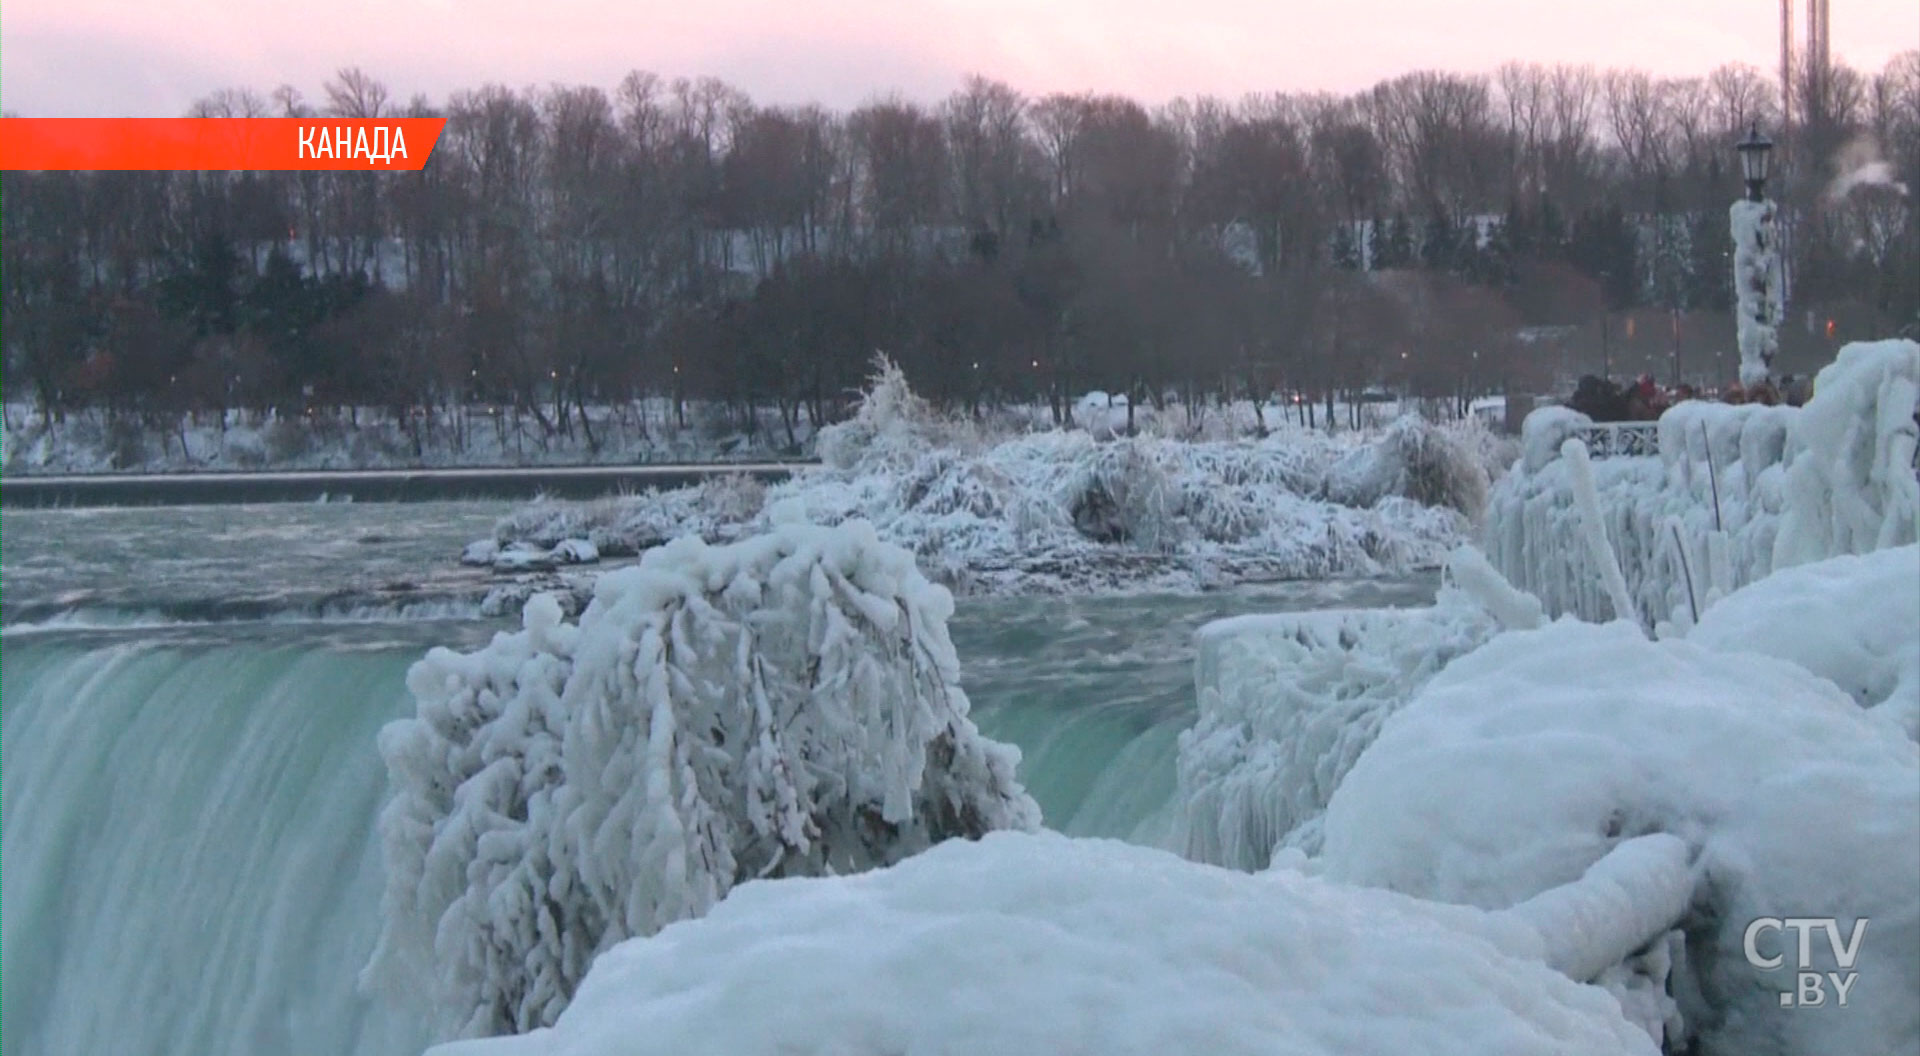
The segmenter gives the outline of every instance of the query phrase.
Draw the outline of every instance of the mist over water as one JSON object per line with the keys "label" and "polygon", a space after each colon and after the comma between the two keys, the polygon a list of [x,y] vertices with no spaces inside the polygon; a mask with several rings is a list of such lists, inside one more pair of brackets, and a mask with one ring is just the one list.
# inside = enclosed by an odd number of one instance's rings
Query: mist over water
{"label": "mist over water", "polygon": [[[227,529],[197,520],[206,510],[7,513],[5,527],[6,626],[0,675],[3,805],[4,1051],[11,1054],[128,1053],[418,1053],[429,1041],[419,1016],[403,1003],[356,992],[356,974],[373,948],[383,879],[374,822],[387,790],[374,738],[382,724],[413,711],[403,680],[408,666],[433,644],[470,649],[512,623],[389,613],[317,619],[303,606],[313,596],[409,569],[416,579],[448,574],[460,542],[486,531],[499,509],[486,503],[442,507],[266,508],[268,523]],[[1021,774],[1054,829],[1161,844],[1170,830],[1176,736],[1194,720],[1191,632],[1208,619],[1251,611],[1424,603],[1433,597],[1431,576],[1404,580],[1285,585],[1207,595],[962,600],[952,628],[975,718],[987,734],[1022,747]],[[64,625],[46,616],[78,607],[87,615]],[[231,598],[259,598],[258,610],[233,607]]]}

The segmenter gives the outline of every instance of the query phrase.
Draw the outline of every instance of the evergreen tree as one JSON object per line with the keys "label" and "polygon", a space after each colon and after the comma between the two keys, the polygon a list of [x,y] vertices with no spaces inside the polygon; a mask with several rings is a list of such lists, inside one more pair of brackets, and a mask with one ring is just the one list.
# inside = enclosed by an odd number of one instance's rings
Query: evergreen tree
{"label": "evergreen tree", "polygon": [[1411,226],[1403,211],[1397,211],[1388,223],[1381,251],[1376,254],[1375,270],[1401,269],[1411,267],[1415,261]]}
{"label": "evergreen tree", "polygon": [[1428,271],[1453,272],[1458,270],[1461,244],[1459,232],[1454,222],[1444,209],[1436,205],[1430,209],[1419,249],[1420,263]]}
{"label": "evergreen tree", "polygon": [[1705,209],[1687,218],[1687,302],[1692,308],[1722,313],[1731,312],[1732,299],[1731,233],[1728,212],[1723,209]]}
{"label": "evergreen tree", "polygon": [[1611,204],[1604,207],[1595,206],[1584,210],[1575,220],[1568,243],[1568,257],[1575,267],[1600,282],[1610,308],[1620,311],[1638,304],[1641,287],[1636,237],[1619,205]]}

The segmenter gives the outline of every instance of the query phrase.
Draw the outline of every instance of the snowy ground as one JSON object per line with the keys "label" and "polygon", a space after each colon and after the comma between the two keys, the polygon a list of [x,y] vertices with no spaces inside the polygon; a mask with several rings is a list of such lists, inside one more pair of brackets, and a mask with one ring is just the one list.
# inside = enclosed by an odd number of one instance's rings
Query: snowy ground
{"label": "snowy ground", "polygon": [[517,422],[497,408],[472,407],[460,412],[440,411],[431,427],[410,428],[382,410],[365,408],[341,417],[293,414],[261,420],[239,411],[190,417],[160,428],[124,420],[114,425],[100,411],[75,412],[59,423],[49,423],[28,405],[6,406],[3,464],[6,474],[381,469],[739,461],[804,455],[810,452],[813,428],[803,417],[791,446],[777,415],[766,411],[752,436],[711,407],[689,404],[684,428],[667,400],[653,399],[618,407],[598,406],[591,409],[592,442],[574,419],[568,435],[549,435],[529,416]]}
{"label": "snowy ground", "polygon": [[[818,427],[802,412],[791,437],[774,409],[760,409],[752,431],[720,408],[692,400],[678,413],[668,399],[648,398],[621,405],[592,405],[588,411],[591,439],[572,417],[566,434],[550,433],[529,415],[516,419],[503,408],[476,405],[403,424],[382,408],[359,408],[350,413],[309,415],[296,411],[262,417],[239,411],[193,415],[158,423],[123,418],[113,423],[100,411],[75,411],[59,422],[48,421],[29,403],[7,403],[0,438],[0,460],[7,475],[112,472],[277,471],[716,462],[811,456]],[[1151,435],[1189,439],[1224,439],[1305,425],[1304,409],[1295,403],[1238,404],[1228,407],[1209,405],[1194,413],[1174,403],[1163,410],[1144,404],[1135,410],[1135,430]],[[1072,407],[1074,426],[1104,440],[1125,433],[1128,400],[1094,391]],[[1051,428],[1050,410],[1043,405],[1012,405],[983,414],[982,430],[1003,435]],[[1336,402],[1334,418],[1342,429],[1355,419],[1365,428],[1378,428],[1415,409],[1392,401],[1348,405]],[[1484,422],[1496,423],[1492,401],[1477,401],[1473,415]],[[1325,406],[1315,406],[1315,424],[1324,427]]]}
{"label": "snowy ground", "polygon": [[[600,557],[628,556],[684,533],[722,542],[762,530],[772,504],[796,500],[815,524],[864,518],[884,539],[909,549],[930,576],[962,593],[1095,592],[1129,588],[1200,589],[1250,581],[1372,574],[1432,566],[1468,532],[1484,505],[1490,478],[1510,461],[1515,448],[1477,423],[1438,427],[1407,417],[1380,429],[1335,433],[1285,427],[1262,437],[1240,435],[1245,423],[1219,411],[1192,424],[1179,411],[1144,417],[1141,436],[1115,438],[1104,428],[1033,431],[1018,423],[955,420],[931,412],[891,369],[880,376],[854,419],[823,429],[816,447],[824,465],[773,485],[721,478],[697,487],[592,503],[537,503],[502,521],[494,537],[471,546],[465,560],[507,572],[571,562],[549,554],[566,540],[584,540]],[[1083,405],[1080,418],[1123,414],[1096,400]]]}

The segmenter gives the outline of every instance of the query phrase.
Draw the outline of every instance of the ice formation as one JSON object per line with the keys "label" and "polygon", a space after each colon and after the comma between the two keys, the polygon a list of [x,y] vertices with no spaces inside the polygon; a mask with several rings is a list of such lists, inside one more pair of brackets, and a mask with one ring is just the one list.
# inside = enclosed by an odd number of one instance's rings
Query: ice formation
{"label": "ice formation", "polygon": [[[1914,542],[1920,527],[1920,492],[1914,465],[1916,391],[1920,391],[1920,343],[1894,340],[1847,345],[1816,380],[1815,396],[1802,408],[1684,402],[1667,411],[1658,424],[1659,456],[1595,459],[1591,470],[1607,530],[1635,608],[1648,626],[1668,623],[1682,629],[1718,599],[1787,565]],[[1530,415],[1523,428],[1524,456],[1493,488],[1483,535],[1493,565],[1517,585],[1542,599],[1549,611],[1599,619],[1613,615],[1610,593],[1583,540],[1583,522],[1574,506],[1570,467],[1557,450],[1586,420],[1565,408],[1547,408]]]}
{"label": "ice formation", "polygon": [[1038,809],[1014,778],[1018,751],[980,737],[970,718],[948,632],[952,595],[922,578],[909,553],[879,541],[864,521],[828,528],[800,523],[784,510],[764,535],[721,548],[683,538],[601,578],[577,623],[565,622],[552,596],[537,596],[524,610],[524,627],[468,655],[437,648],[408,673],[419,714],[385,728],[379,742],[395,791],[379,822],[388,869],[382,941],[365,975],[369,983],[411,991],[432,979],[446,1030],[467,1037],[552,1024],[597,955],[619,941],[706,912],[739,883],[756,878],[850,872],[894,862],[947,838],[1038,826]]}
{"label": "ice formation", "polygon": [[1904,340],[1849,344],[1815,379],[1815,396],[1795,418],[1787,447],[1786,506],[1773,560],[1777,568],[1844,553],[1859,553],[1914,541],[1920,528],[1920,476],[1916,476],[1915,447],[1920,433],[1920,343]]}
{"label": "ice formation", "polygon": [[940,416],[913,394],[896,368],[883,363],[856,416],[819,434],[822,466],[771,486],[721,482],[593,504],[539,503],[501,522],[494,543],[552,546],[566,539],[587,539],[606,558],[637,552],[684,533],[724,542],[760,530],[772,502],[797,498],[817,524],[866,518],[885,540],[912,550],[930,576],[960,592],[1093,591],[1126,587],[1213,587],[1241,581],[1378,573],[1435,565],[1462,537],[1486,503],[1490,462],[1505,455],[1478,424],[1443,427],[1405,418],[1383,431],[1337,434],[1285,427],[1259,439],[1189,439],[1147,434],[1103,441],[1082,430],[1024,431]]}
{"label": "ice formation", "polygon": [[[1672,985],[1675,1020],[1703,1054],[1909,1052],[1920,1038],[1920,863],[1920,746],[1870,716],[1833,684],[1788,661],[1746,652],[1722,652],[1688,640],[1651,642],[1628,624],[1593,625],[1562,621],[1537,630],[1505,633],[1450,665],[1387,721],[1328,802],[1318,872],[1328,878],[1489,909],[1515,906],[1580,877],[1627,839],[1660,832],[1684,841],[1695,860],[1697,887]],[[1767,971],[1748,962],[1742,946],[1747,923],[1765,916],[1871,920],[1848,1007],[1786,1008],[1778,998],[1795,987],[1794,971]],[[1667,891],[1657,855],[1626,871],[1633,887]],[[1594,950],[1581,969],[1604,960],[1608,950]]]}
{"label": "ice formation", "polygon": [[1743,385],[1754,385],[1767,380],[1778,345],[1777,327],[1784,315],[1784,290],[1775,232],[1775,205],[1769,201],[1740,200],[1730,208],[1730,229],[1735,246],[1733,281],[1736,299],[1737,341],[1740,358],[1740,380]]}
{"label": "ice formation", "polygon": [[1318,850],[1320,818],[1330,796],[1390,715],[1448,663],[1480,646],[1502,627],[1533,627],[1542,619],[1538,602],[1515,591],[1472,548],[1462,548],[1449,557],[1446,580],[1435,607],[1416,609],[1341,610],[1244,616],[1211,622],[1198,631],[1195,688],[1200,717],[1180,738],[1177,761],[1178,843],[1188,858],[1249,871],[1266,867],[1282,846],[1310,853]]}
{"label": "ice formation", "polygon": [[1431,1056],[1531,1056],[1540,1052],[1653,1056],[1658,1050],[1601,989],[1576,983],[1528,953],[1509,953],[1500,942],[1522,932],[1525,921],[1494,922],[1474,911],[1431,906],[1387,892],[1337,887],[1287,870],[1248,875],[1184,861],[1171,854],[1109,841],[997,832],[977,842],[951,841],[892,867],[856,876],[746,884],[707,915],[619,945],[603,956],[553,1030],[441,1046],[431,1056],[630,1056],[703,1052],[758,1056],[786,1053],[988,1053],[1009,1055],[1198,1053],[1312,1056],[1417,1052]]}

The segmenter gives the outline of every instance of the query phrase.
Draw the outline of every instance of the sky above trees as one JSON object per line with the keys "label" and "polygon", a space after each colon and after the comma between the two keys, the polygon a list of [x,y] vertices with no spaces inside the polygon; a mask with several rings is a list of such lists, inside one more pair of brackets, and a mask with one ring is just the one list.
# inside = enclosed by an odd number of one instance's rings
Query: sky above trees
{"label": "sky above trees", "polygon": [[[1085,90],[1125,94],[1150,105],[1183,95],[1316,90],[1350,92],[1414,68],[1486,72],[1510,59],[1640,68],[1656,75],[1690,74],[1728,60],[1770,68],[1778,51],[1775,0],[1611,0],[1605,3],[1561,3],[1538,0],[1350,0],[1318,5],[1251,0],[871,0],[704,0],[696,4],[616,0],[345,0],[322,7],[267,0],[10,0],[0,11],[0,44],[5,54],[0,107],[25,116],[176,116],[213,90],[238,85],[315,84],[343,65],[358,64],[387,81],[399,99],[419,93],[435,98],[477,84],[615,83],[629,69],[722,78],[766,103],[848,107],[889,92],[926,103],[944,97],[969,73],[982,73],[1030,94]],[[1831,16],[1836,59],[1872,71],[1920,40],[1920,6],[1901,0],[1838,0]]]}

